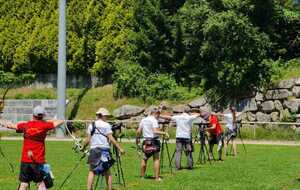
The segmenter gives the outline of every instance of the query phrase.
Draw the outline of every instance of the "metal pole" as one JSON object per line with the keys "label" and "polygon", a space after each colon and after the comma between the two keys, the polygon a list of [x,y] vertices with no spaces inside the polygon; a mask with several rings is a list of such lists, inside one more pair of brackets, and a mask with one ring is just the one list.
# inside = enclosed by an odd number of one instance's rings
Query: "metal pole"
{"label": "metal pole", "polygon": [[[57,99],[58,97],[57,103],[58,107],[57,108],[57,119],[60,119],[64,120],[65,118],[66,102],[66,0],[59,0],[59,44],[58,61],[57,92]],[[64,130],[62,127],[58,127],[56,131],[56,136],[59,137],[64,137]]]}

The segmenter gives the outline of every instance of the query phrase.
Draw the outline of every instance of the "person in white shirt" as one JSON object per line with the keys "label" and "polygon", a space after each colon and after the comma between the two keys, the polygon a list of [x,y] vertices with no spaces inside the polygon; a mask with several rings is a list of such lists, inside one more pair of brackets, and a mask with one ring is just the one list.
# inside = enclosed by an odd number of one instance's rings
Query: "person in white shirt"
{"label": "person in white shirt", "polygon": [[188,169],[192,169],[193,167],[193,159],[192,154],[193,150],[192,137],[192,130],[193,122],[196,118],[200,116],[200,114],[190,114],[190,109],[187,108],[180,114],[172,116],[161,116],[162,118],[171,120],[172,121],[176,123],[176,148],[175,161],[176,169],[179,170],[181,169],[181,159],[182,151],[184,150],[187,157],[187,161]]}
{"label": "person in white shirt", "polygon": [[232,143],[232,147],[234,156],[238,155],[237,154],[237,148],[236,144],[235,139],[237,135],[237,118],[243,113],[241,112],[236,112],[236,111],[235,107],[231,105],[229,108],[229,113],[219,114],[217,114],[223,116],[226,122],[226,126],[227,130],[225,137],[226,136],[225,146],[224,147],[226,154],[227,155],[228,155],[227,150],[228,145],[231,141]]}
{"label": "person in white shirt", "polygon": [[160,144],[159,135],[164,135],[168,137],[168,133],[164,132],[159,129],[159,126],[158,119],[160,115],[160,110],[156,108],[155,107],[152,111],[151,109],[150,115],[142,120],[139,125],[139,127],[137,130],[137,142],[138,142],[141,135],[143,136],[144,140],[143,145],[143,149],[144,155],[142,160],[141,161],[141,177],[144,178],[146,170],[147,164],[148,159],[153,156],[154,172],[156,182],[161,180],[160,175],[160,160],[159,156],[160,148]]}
{"label": "person in white shirt", "polygon": [[[111,142],[119,151],[123,155],[124,151],[116,141],[112,134],[111,125],[106,122],[108,116],[110,116],[109,111],[104,108],[100,108],[96,113],[97,120],[88,126],[87,133],[87,137],[84,142],[84,147],[90,145],[90,153],[88,159],[88,164],[90,165],[90,169],[88,174],[87,185],[87,190],[92,190],[92,187],[95,175],[104,175],[106,179],[106,182],[108,190],[112,190],[112,176],[109,167],[111,167],[113,163],[110,153],[110,146],[109,142]],[[102,163],[107,163],[104,169],[104,164]]]}

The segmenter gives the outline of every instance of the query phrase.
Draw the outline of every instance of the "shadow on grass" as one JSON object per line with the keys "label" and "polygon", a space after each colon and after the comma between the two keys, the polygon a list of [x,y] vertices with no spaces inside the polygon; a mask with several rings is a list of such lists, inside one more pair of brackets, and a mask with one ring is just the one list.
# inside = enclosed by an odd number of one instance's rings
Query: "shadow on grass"
{"label": "shadow on grass", "polygon": [[75,118],[78,112],[79,107],[82,99],[87,92],[90,88],[91,87],[88,87],[86,88],[81,92],[77,98],[75,103],[72,109],[69,117],[68,120],[71,120]]}

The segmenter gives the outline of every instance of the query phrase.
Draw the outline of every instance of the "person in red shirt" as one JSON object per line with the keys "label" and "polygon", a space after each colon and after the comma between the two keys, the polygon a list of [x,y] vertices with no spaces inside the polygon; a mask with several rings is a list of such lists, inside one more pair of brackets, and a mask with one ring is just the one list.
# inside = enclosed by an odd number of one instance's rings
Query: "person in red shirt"
{"label": "person in red shirt", "polygon": [[218,146],[217,153],[218,151],[218,160],[221,161],[222,161],[222,154],[223,142],[223,138],[222,129],[218,119],[217,116],[208,112],[201,112],[201,117],[207,121],[208,123],[208,128],[205,130],[207,130],[209,147],[209,154],[210,160],[213,156],[213,150],[214,144],[217,144]]}
{"label": "person in red shirt", "polygon": [[51,121],[45,121],[44,119],[45,113],[45,109],[40,106],[36,106],[33,111],[33,119],[29,121],[25,122],[21,122],[17,124],[8,123],[4,126],[11,129],[15,129],[17,133],[23,133],[24,140],[23,143],[22,155],[21,160],[20,173],[19,177],[20,183],[19,190],[27,190],[31,181],[36,182],[38,190],[46,190],[46,187],[43,181],[44,175],[42,170],[43,166],[46,162],[45,157],[45,140],[48,131],[53,129],[63,123],[63,121],[57,121],[59,120]]}

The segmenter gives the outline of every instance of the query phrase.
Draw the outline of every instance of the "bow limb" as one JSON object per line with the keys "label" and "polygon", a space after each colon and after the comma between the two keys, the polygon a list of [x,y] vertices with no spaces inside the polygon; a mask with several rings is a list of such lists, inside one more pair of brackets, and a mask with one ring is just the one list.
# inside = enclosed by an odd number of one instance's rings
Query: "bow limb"
{"label": "bow limb", "polygon": [[65,127],[67,132],[73,140],[74,144],[73,150],[77,153],[83,150],[84,147],[83,147],[82,143],[82,139],[80,139],[74,136],[71,132],[66,124],[64,125]]}
{"label": "bow limb", "polygon": [[142,152],[142,148],[141,137],[136,137],[136,143],[135,141],[136,146],[136,150],[137,150],[139,156],[141,156],[143,151]]}
{"label": "bow limb", "polygon": [[6,88],[0,101],[0,113],[3,113],[3,111],[5,104],[5,98],[8,92],[11,88],[12,87],[7,87],[9,88]]}
{"label": "bow limb", "polygon": [[[5,160],[9,166],[11,172],[14,173],[14,166],[10,161],[2,149],[1,144],[0,146],[0,154]],[[0,143],[1,141],[1,134],[0,136]]]}

